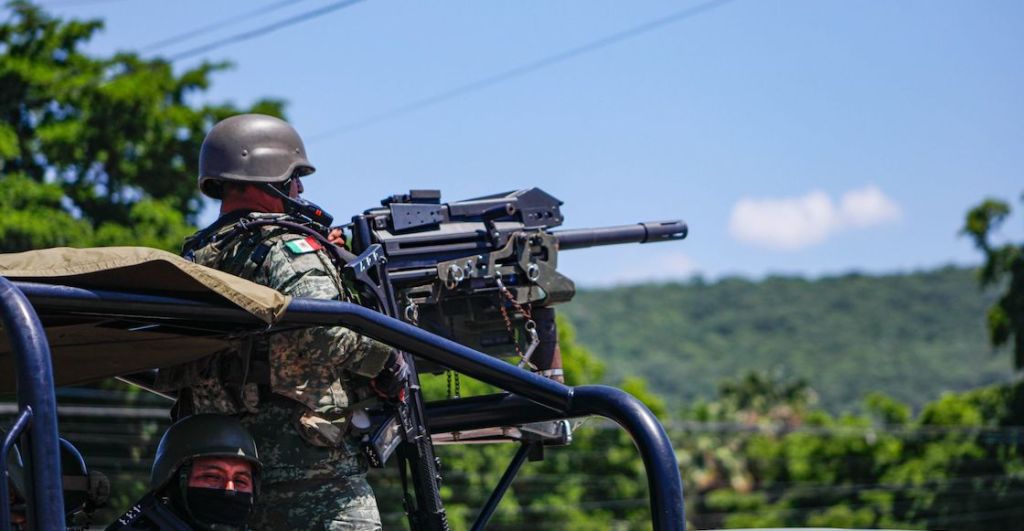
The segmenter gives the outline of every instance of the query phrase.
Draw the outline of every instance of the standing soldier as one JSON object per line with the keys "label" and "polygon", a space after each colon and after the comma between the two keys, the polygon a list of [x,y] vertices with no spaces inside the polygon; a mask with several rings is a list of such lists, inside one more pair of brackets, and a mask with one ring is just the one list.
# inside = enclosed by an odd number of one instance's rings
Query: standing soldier
{"label": "standing soldier", "polygon": [[[251,523],[255,529],[380,529],[380,519],[375,499],[366,478],[367,466],[351,428],[359,403],[373,396],[371,388],[386,389],[405,376],[405,368],[390,348],[342,327],[318,327],[243,338],[235,348],[168,372],[169,381],[183,391],[178,399],[182,413],[215,412],[237,415],[254,437],[263,455],[263,488]],[[303,190],[300,178],[314,172],[299,134],[287,123],[271,116],[246,113],[217,122],[204,140],[200,154],[199,187],[203,194],[221,201],[221,218],[185,241],[184,255],[199,264],[225,271],[296,297],[347,301],[349,293],[327,248],[326,235],[336,242],[338,231],[328,234],[331,217],[298,196]]]}

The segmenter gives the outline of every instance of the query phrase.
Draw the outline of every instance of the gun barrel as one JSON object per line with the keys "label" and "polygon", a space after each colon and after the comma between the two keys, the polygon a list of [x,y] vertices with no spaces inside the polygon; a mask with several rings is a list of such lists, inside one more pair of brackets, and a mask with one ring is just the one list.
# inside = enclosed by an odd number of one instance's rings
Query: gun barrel
{"label": "gun barrel", "polygon": [[629,243],[649,243],[684,239],[688,233],[688,228],[685,222],[681,220],[671,220],[667,221],[643,222],[637,224],[589,229],[575,229],[550,232],[558,238],[560,250],[568,250],[586,248],[596,246],[611,245]]}

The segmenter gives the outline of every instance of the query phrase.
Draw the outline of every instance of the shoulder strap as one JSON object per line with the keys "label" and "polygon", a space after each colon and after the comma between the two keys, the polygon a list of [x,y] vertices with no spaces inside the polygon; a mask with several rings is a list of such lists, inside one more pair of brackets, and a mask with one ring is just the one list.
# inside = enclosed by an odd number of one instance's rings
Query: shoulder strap
{"label": "shoulder strap", "polygon": [[176,515],[153,493],[149,493],[142,498],[125,513],[106,528],[106,531],[125,531],[154,529],[153,525],[161,531],[193,531],[192,527]]}
{"label": "shoulder strap", "polygon": [[[244,211],[235,211],[222,216],[209,226],[186,238],[183,244],[182,252],[182,256],[191,261],[194,261],[194,254],[196,250],[209,244],[214,237],[226,227],[233,225],[237,226],[241,220],[251,213]],[[235,231],[232,231],[229,237],[233,237]]]}

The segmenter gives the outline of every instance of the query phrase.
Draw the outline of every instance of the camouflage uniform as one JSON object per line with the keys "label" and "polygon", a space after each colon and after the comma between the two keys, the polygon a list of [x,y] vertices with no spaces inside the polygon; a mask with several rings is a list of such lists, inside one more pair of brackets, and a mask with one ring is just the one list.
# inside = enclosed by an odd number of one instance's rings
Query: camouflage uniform
{"label": "camouflage uniform", "polygon": [[[380,372],[391,349],[343,327],[316,327],[284,332],[242,340],[234,349],[162,373],[164,387],[187,387],[189,402],[182,405],[195,413],[212,412],[238,415],[253,436],[263,460],[262,487],[250,525],[255,529],[380,529],[380,521],[375,499],[366,478],[367,466],[354,436],[348,433],[351,406],[369,397],[368,380]],[[316,242],[278,227],[264,227],[225,241],[217,241],[235,227],[234,218],[224,217],[207,234],[191,254],[194,261],[247,279],[295,297],[347,300],[346,290],[333,264]],[[243,219],[258,219],[282,215],[251,213]]]}

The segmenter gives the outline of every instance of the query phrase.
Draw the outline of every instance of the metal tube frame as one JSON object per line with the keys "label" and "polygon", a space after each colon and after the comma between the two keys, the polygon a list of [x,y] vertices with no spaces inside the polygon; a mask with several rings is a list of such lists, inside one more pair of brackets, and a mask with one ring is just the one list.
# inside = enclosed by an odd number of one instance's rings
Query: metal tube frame
{"label": "metal tube frame", "polygon": [[[20,448],[24,466],[26,486],[26,515],[30,529],[49,531],[65,529],[63,494],[60,461],[56,403],[51,358],[45,332],[36,312],[22,291],[6,278],[0,277],[0,321],[9,339],[14,357],[19,412],[31,411],[32,425],[22,433]],[[0,502],[6,504],[9,500],[5,499]]]}
{"label": "metal tube frame", "polygon": [[7,479],[9,470],[7,464],[8,456],[14,447],[16,440],[30,424],[32,416],[32,412],[31,407],[21,411],[15,420],[10,430],[5,436],[0,447],[0,500],[4,500],[0,505],[0,529],[6,530],[12,528],[11,521],[12,517],[11,513],[10,504],[6,501],[11,499]]}
{"label": "metal tube frame", "polygon": [[481,531],[484,529],[507,490],[523,464],[529,455],[533,445],[540,444],[539,442],[524,442],[518,449],[486,503],[478,516],[471,529],[473,531]]}
{"label": "metal tube frame", "polygon": [[[518,368],[503,361],[396,319],[351,303],[309,299],[293,299],[276,326],[344,326],[399,349],[508,391],[513,395],[496,395],[428,404],[428,423],[433,431],[447,431],[451,429],[503,425],[512,420],[527,422],[596,415],[612,419],[629,433],[641,454],[647,474],[653,527],[659,530],[685,530],[682,482],[674,450],[662,426],[650,410],[634,397],[619,389],[597,385],[571,387]],[[241,309],[186,299],[24,282],[16,284],[37,307],[49,312],[89,315],[114,315],[145,319],[213,320],[242,326],[265,327],[263,323]],[[496,405],[496,411],[481,411],[476,407],[485,404]]]}

